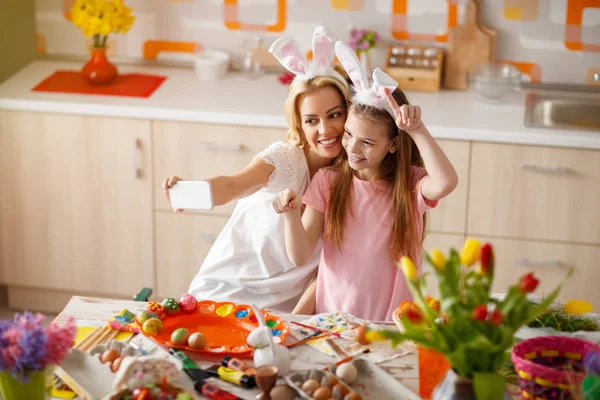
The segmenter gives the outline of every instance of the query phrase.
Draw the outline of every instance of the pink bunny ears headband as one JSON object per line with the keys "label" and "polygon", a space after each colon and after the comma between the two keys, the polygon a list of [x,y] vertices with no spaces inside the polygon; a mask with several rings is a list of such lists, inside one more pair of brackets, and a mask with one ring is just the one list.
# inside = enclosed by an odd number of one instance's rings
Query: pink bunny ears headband
{"label": "pink bunny ears headband", "polygon": [[345,43],[339,41],[335,43],[335,54],[353,83],[355,94],[351,97],[353,102],[384,109],[395,119],[394,113],[386,98],[384,90],[387,88],[392,92],[397,88],[398,84],[396,81],[379,68],[374,69],[372,76],[374,78],[370,81],[366,71],[364,71],[355,52]]}
{"label": "pink bunny ears headband", "polygon": [[288,36],[281,37],[274,42],[269,50],[287,70],[296,75],[295,80],[307,80],[319,76],[330,76],[334,77],[347,86],[346,80],[337,72],[332,68],[332,64],[335,57],[334,49],[336,41],[334,34],[322,25],[315,29],[312,42],[313,60],[309,63],[294,39]]}

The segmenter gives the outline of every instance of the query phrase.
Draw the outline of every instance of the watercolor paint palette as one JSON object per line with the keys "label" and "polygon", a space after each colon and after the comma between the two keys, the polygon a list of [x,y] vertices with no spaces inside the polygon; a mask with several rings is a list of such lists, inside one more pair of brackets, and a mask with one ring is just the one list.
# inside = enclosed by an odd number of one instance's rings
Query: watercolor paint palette
{"label": "watercolor paint palette", "polygon": [[[190,314],[181,312],[176,315],[165,315],[162,321],[162,331],[156,335],[150,335],[142,331],[143,334],[162,344],[198,353],[213,353],[237,355],[251,355],[252,348],[246,342],[248,334],[259,326],[257,319],[249,305],[238,305],[228,302],[215,302],[207,300],[197,302],[195,311]],[[270,327],[275,343],[282,343],[290,332],[283,320],[265,310],[261,310],[266,323]],[[191,347],[188,343],[184,345],[178,345],[171,342],[171,333],[180,328],[185,328],[190,334],[201,333],[205,340],[204,347]]]}

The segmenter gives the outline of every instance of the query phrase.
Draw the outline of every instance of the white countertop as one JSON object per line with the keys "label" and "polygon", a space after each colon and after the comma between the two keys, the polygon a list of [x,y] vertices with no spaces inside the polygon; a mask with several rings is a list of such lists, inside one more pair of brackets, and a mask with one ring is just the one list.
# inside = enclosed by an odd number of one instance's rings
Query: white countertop
{"label": "white countertop", "polygon": [[[268,74],[254,80],[241,73],[230,73],[223,80],[211,82],[197,80],[192,68],[133,65],[118,65],[120,73],[145,73],[168,76],[164,83],[148,98],[32,92],[31,89],[56,70],[80,70],[82,62],[36,60],[0,85],[0,109],[17,110],[133,118],[288,128],[283,113],[283,106],[289,87],[280,83],[276,74]],[[469,91],[443,91],[439,93],[406,92],[410,102],[421,106],[423,110],[423,120],[435,138],[581,148],[600,149],[600,132],[594,131],[526,128],[524,124],[526,90],[516,94],[510,103],[489,105],[477,102]]]}

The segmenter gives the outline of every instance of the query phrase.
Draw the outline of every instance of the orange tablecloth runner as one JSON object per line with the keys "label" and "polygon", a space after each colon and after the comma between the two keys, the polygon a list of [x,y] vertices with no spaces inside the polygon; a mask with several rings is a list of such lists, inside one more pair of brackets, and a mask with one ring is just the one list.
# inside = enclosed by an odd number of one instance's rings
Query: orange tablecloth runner
{"label": "orange tablecloth runner", "polygon": [[55,72],[32,89],[32,91],[87,94],[138,97],[147,98],[165,81],[166,77],[162,76],[138,74],[128,74],[118,75],[112,83],[102,86],[92,86],[85,80],[79,71],[70,71],[60,70]]}

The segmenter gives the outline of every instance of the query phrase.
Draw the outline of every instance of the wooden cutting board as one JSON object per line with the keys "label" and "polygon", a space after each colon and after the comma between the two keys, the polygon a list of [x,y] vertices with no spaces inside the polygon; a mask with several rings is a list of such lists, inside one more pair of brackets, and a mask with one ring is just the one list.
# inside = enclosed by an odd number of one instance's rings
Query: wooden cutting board
{"label": "wooden cutting board", "polygon": [[492,62],[495,58],[495,42],[496,32],[492,29],[482,26],[479,21],[479,1],[475,0],[469,0],[466,6],[464,21],[461,25],[449,29],[447,45],[447,52],[444,73],[444,87],[458,89],[467,89],[468,85],[468,72],[478,65],[485,62]]}

